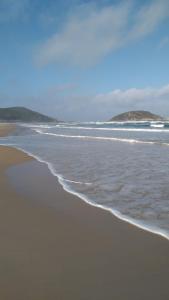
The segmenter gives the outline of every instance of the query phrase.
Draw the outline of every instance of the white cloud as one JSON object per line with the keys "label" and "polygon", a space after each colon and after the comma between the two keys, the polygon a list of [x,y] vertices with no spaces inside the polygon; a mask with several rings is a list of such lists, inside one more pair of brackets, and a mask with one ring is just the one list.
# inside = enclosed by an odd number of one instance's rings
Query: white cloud
{"label": "white cloud", "polygon": [[102,107],[102,113],[107,115],[107,113],[114,112],[114,114],[119,112],[123,112],[127,110],[135,110],[140,109],[145,110],[149,110],[169,116],[169,84],[159,88],[153,88],[149,87],[141,89],[133,88],[124,90],[118,89],[119,90],[114,90],[108,93],[96,95],[92,100],[92,105],[97,107],[101,109]]}
{"label": "white cloud", "polygon": [[139,10],[137,12],[135,16],[135,21],[133,27],[129,33],[129,38],[132,39],[137,39],[141,37],[143,37],[153,32],[156,28],[165,18],[169,16],[169,1],[167,0],[155,0],[144,6]]}
{"label": "white cloud", "polygon": [[51,62],[60,62],[69,63],[77,65],[90,65],[96,62],[102,57],[108,53],[113,49],[115,49],[121,45],[122,39],[119,37],[123,35],[124,29],[126,25],[128,13],[129,8],[127,4],[123,6],[118,6],[114,8],[108,7],[104,8],[101,10],[93,9],[93,8],[84,15],[78,9],[78,14],[70,19],[61,32],[56,34],[51,38],[45,42],[39,50],[38,56],[40,64],[47,64]]}
{"label": "white cloud", "polygon": [[113,103],[114,101],[119,102],[124,102],[122,103],[128,102],[126,103],[138,102],[144,100],[149,100],[156,99],[164,97],[169,97],[169,85],[166,85],[162,87],[158,89],[159,88],[150,88],[150,87],[142,89],[133,88],[125,90],[122,90],[118,89],[106,94],[100,94],[95,97],[95,101],[97,102],[101,102],[106,103],[104,102],[109,102]]}
{"label": "white cloud", "polygon": [[[169,117],[169,84],[158,88],[149,87],[140,89],[136,88],[132,88],[124,90],[118,89],[103,94],[91,95],[82,95],[74,90],[75,86],[70,83],[70,85],[51,87],[45,92],[45,90],[41,91],[38,95],[22,95],[21,93],[16,95],[14,88],[10,87],[11,96],[4,94],[1,90],[0,95],[0,100],[1,106],[16,106],[20,105],[28,107],[49,115],[56,117],[61,120],[78,120],[82,121],[103,120],[107,120],[119,113],[132,110],[148,110],[155,113]],[[71,89],[71,93],[67,94],[65,91]]]}
{"label": "white cloud", "polygon": [[36,59],[40,65],[45,65],[51,63],[63,63],[81,66],[89,66],[96,63],[105,56],[128,43],[144,37],[152,33],[156,28],[165,18],[169,16],[169,0],[155,0],[141,7],[132,5],[133,1],[124,1],[117,5],[111,6],[106,6],[101,8],[91,5],[82,6],[78,9],[76,9],[73,16],[69,18],[61,30],[48,39],[38,47],[37,52]]}
{"label": "white cloud", "polygon": [[58,94],[50,94],[50,97],[39,97],[39,100],[37,102],[37,106],[41,102],[43,109],[50,115],[58,116],[59,119],[66,120],[92,121],[93,120],[108,120],[113,116],[119,113],[132,110],[146,110],[162,115],[169,117],[169,84],[158,88],[149,87],[140,89],[136,88],[132,88],[124,90],[119,89],[108,92],[103,94],[91,95],[82,95],[78,93],[64,94],[56,93]]}

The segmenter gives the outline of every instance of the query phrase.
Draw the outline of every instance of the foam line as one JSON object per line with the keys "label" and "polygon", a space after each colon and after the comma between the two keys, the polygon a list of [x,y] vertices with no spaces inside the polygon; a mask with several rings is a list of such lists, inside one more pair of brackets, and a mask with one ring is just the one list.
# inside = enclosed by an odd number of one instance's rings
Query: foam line
{"label": "foam line", "polygon": [[85,182],[75,181],[63,178],[63,180],[69,182],[78,184],[83,185],[92,185],[92,183]]}
{"label": "foam line", "polygon": [[[136,132],[161,132],[166,133],[164,132],[168,133],[169,131],[169,129],[158,129],[150,128],[146,129],[140,128],[114,128],[116,127],[112,128],[104,128],[92,127],[72,126],[56,125],[56,128],[65,129],[73,129],[77,130],[75,129],[82,130],[93,130],[110,131],[127,131],[131,132],[129,131]],[[152,127],[161,127],[163,126],[152,125]]]}
{"label": "foam line", "polygon": [[22,123],[20,124],[19,125],[19,126],[29,128],[40,128],[49,129],[57,127],[55,126],[57,125],[51,126],[44,124],[39,124],[41,125],[35,124],[28,124]]}
{"label": "foam line", "polygon": [[[50,171],[53,176],[57,177],[57,178],[59,182],[62,186],[64,190],[76,196],[84,201],[88,204],[92,205],[92,206],[100,208],[107,211],[119,219],[128,223],[141,229],[160,236],[168,240],[169,240],[169,235],[166,231],[152,226],[148,226],[142,223],[122,214],[118,211],[112,208],[104,206],[105,205],[98,204],[94,202],[86,196],[82,194],[72,190],[65,181],[64,177],[60,174],[56,173],[55,169],[53,168],[52,164],[46,161],[26,150],[13,144],[12,143],[12,147],[21,151],[34,158],[38,161],[47,165]],[[1,145],[4,146],[11,146],[11,144],[7,144],[5,145]]]}
{"label": "foam line", "polygon": [[[120,131],[139,132],[157,132],[168,133],[169,131],[169,129],[164,129],[164,124],[160,124],[154,125],[156,124],[150,124],[150,127],[152,128],[115,128],[117,127],[111,128],[107,128],[93,127],[75,126],[71,126],[74,125],[80,125],[78,124],[59,124],[51,126],[44,124],[45,125],[29,124],[20,124],[20,126],[26,127],[34,129],[34,128],[51,129],[56,128],[65,129],[90,130],[110,131]],[[128,123],[127,122],[125,123],[113,123],[115,122],[111,123],[112,124],[124,125]],[[105,122],[106,123],[102,123],[99,125],[103,124],[111,124]],[[98,125],[97,122],[96,123],[92,123],[92,124],[96,125],[94,124]],[[89,124],[91,124],[90,122]]]}
{"label": "foam line", "polygon": [[162,128],[166,125],[162,124],[151,124],[150,126],[153,127]]}
{"label": "foam line", "polygon": [[76,138],[81,139],[96,140],[100,140],[115,141],[131,143],[148,144],[169,145],[169,144],[165,143],[154,142],[148,141],[144,141],[133,139],[116,138],[112,137],[103,137],[91,136],[73,135],[67,135],[52,133],[42,132],[44,131],[40,130],[35,129],[36,132],[40,134],[46,135],[59,137],[66,138]]}

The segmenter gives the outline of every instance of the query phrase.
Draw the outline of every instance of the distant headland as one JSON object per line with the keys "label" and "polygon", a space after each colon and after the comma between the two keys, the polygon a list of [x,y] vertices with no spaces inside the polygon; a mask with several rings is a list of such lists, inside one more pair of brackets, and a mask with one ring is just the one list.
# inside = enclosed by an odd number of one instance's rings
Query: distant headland
{"label": "distant headland", "polygon": [[129,111],[115,116],[109,120],[110,122],[113,121],[118,121],[116,122],[125,121],[160,121],[164,120],[164,118],[158,115],[152,113],[148,111],[141,110],[139,111]]}
{"label": "distant headland", "polygon": [[6,108],[0,108],[0,121],[7,122],[57,122],[57,119],[52,118],[37,112],[26,108],[24,107],[10,107]]}
{"label": "distant headland", "polygon": [[[0,122],[23,122],[27,123],[32,122],[46,122],[44,123],[53,122],[60,122],[60,121],[54,118],[45,115],[27,108],[23,107],[8,107],[6,108],[0,108]],[[138,111],[129,111],[115,116],[111,118],[108,122],[112,122],[113,121],[117,122],[132,121],[164,121],[164,118],[158,115],[152,113],[148,111],[140,110]]]}

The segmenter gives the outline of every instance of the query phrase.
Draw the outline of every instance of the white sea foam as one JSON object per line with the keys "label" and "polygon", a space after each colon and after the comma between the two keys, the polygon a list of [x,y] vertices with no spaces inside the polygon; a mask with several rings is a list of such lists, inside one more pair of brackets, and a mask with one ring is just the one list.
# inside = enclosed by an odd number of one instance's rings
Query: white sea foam
{"label": "white sea foam", "polygon": [[[88,140],[101,140],[112,141],[116,141],[130,143],[148,144],[160,144],[156,142],[147,141],[144,141],[133,139],[115,138],[113,137],[90,136],[74,135],[68,135],[52,133],[44,132],[41,130],[39,130],[35,129],[36,132],[40,134],[52,136],[66,138],[74,138]],[[163,143],[163,144],[168,145],[167,143]]]}
{"label": "white sea foam", "polygon": [[109,124],[131,124],[129,123],[134,124],[144,124],[151,123],[151,121],[149,120],[144,120],[140,121],[132,120],[134,121],[130,120],[128,121],[103,121],[87,122],[78,122],[79,125],[79,123],[82,124],[96,124],[100,125]]}
{"label": "white sea foam", "polygon": [[63,178],[63,180],[69,182],[82,185],[92,185],[92,183],[84,182],[76,181]]}
{"label": "white sea foam", "polygon": [[[122,131],[143,132],[164,132],[168,133],[169,131],[169,129],[163,129],[141,128],[114,128],[116,127],[106,128],[91,127],[73,126],[57,125],[56,126],[57,128],[64,129],[68,129],[89,130],[93,130],[110,131]],[[154,127],[161,128],[165,126],[151,125],[151,127]]]}
{"label": "white sea foam", "polygon": [[[151,122],[150,124],[150,128],[139,128],[111,127],[93,127],[81,126],[82,124],[85,125],[108,125],[112,124],[116,125],[120,125],[136,124],[135,122],[85,122],[81,123],[64,123],[51,125],[43,124],[27,124],[23,123],[19,125],[25,127],[26,127],[34,129],[35,128],[48,129],[58,128],[61,129],[90,130],[110,131],[119,131],[138,132],[159,132],[168,133],[169,131],[169,129],[164,128],[165,126],[165,124],[160,124],[157,122]],[[137,124],[141,124],[146,122],[137,122]]]}
{"label": "white sea foam", "polygon": [[38,161],[47,165],[52,175],[58,178],[59,183],[61,184],[64,190],[76,196],[92,206],[100,208],[109,212],[113,215],[122,220],[141,229],[142,229],[151,233],[159,235],[168,240],[169,240],[169,233],[164,230],[158,228],[154,226],[150,226],[146,225],[142,222],[135,220],[132,218],[124,215],[115,209],[99,204],[98,204],[94,202],[86,196],[82,194],[71,189],[69,185],[67,184],[68,180],[64,180],[66,179],[60,174],[56,173],[56,172],[52,164],[47,161],[44,160],[38,156],[24,149],[13,144],[8,144],[2,146],[12,146],[12,147],[22,151],[30,156],[34,158]]}
{"label": "white sea foam", "polygon": [[31,128],[40,128],[49,129],[57,127],[55,126],[57,125],[50,126],[52,125],[40,124],[31,124],[33,123],[29,124],[22,123],[20,124],[19,125],[19,126]]}
{"label": "white sea foam", "polygon": [[164,128],[165,125],[163,124],[152,124],[149,126],[153,127],[158,128]]}

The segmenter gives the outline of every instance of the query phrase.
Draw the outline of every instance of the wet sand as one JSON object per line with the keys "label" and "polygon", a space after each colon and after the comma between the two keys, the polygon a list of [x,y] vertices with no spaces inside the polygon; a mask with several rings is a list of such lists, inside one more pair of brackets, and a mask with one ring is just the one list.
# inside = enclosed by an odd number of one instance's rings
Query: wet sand
{"label": "wet sand", "polygon": [[3,137],[9,134],[13,131],[14,131],[16,127],[15,124],[4,123],[0,123],[0,137]]}
{"label": "wet sand", "polygon": [[39,300],[114,300],[165,300],[169,299],[169,241],[159,236],[149,233],[118,219],[107,212],[87,204],[75,196],[65,192],[57,181],[56,177],[52,176],[46,165],[40,163],[32,159],[20,151],[7,147],[0,147],[0,235],[1,239],[0,256],[0,299],[7,300]]}

